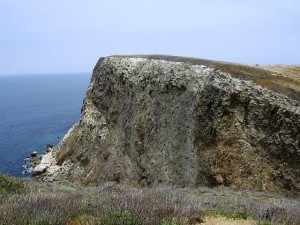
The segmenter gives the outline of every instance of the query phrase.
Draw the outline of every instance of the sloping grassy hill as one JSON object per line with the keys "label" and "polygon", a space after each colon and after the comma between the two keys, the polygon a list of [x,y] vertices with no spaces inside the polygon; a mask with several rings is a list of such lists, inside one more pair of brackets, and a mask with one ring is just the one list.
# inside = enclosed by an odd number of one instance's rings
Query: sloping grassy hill
{"label": "sloping grassy hill", "polygon": [[273,86],[279,86],[288,93],[293,94],[291,93],[295,93],[291,96],[298,100],[300,100],[299,96],[300,90],[300,65],[264,65],[260,67],[271,72],[277,74],[280,79],[272,79],[272,82],[271,80]]}

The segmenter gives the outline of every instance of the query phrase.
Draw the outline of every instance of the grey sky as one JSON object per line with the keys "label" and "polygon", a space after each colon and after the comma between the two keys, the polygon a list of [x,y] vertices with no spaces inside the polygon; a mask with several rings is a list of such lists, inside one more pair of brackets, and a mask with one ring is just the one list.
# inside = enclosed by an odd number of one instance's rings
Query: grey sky
{"label": "grey sky", "polygon": [[99,57],[115,54],[161,54],[178,55],[245,63],[276,64],[300,64],[300,0],[255,0],[243,1],[233,0],[229,1],[221,0],[153,0],[149,1],[135,0],[43,0],[0,0],[0,74],[27,73],[47,73],[92,71]]}

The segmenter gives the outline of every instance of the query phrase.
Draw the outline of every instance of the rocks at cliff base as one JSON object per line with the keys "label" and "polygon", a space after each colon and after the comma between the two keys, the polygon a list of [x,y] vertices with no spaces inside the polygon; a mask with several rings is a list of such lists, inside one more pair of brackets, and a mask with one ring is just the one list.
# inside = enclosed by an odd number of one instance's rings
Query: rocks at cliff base
{"label": "rocks at cliff base", "polygon": [[[49,166],[48,170],[54,166],[62,166],[65,170],[60,170],[60,178],[83,184],[94,184],[111,181],[143,186],[170,185],[195,187],[205,185],[211,186],[224,185],[255,190],[300,193],[300,123],[299,102],[280,94],[274,92],[247,80],[239,79],[237,75],[233,76],[206,63],[205,65],[177,61],[155,59],[144,57],[109,57],[100,59],[95,68],[83,105],[80,121],[74,125],[57,146],[56,163]],[[247,75],[255,76],[249,68]]]}
{"label": "rocks at cliff base", "polygon": [[32,159],[33,158],[34,158],[38,156],[37,151],[34,151],[30,154]]}
{"label": "rocks at cliff base", "polygon": [[36,166],[32,169],[31,173],[33,177],[40,175],[46,172],[46,171],[48,167],[49,166],[44,165],[40,165],[40,164]]}
{"label": "rocks at cliff base", "polygon": [[49,145],[49,143],[46,147],[45,153],[39,156],[38,155],[36,151],[32,153],[31,154],[31,158],[30,163],[32,167],[31,169],[31,173],[33,177],[39,176],[45,173],[49,167],[50,166],[55,165],[56,163],[55,157],[53,155],[53,145]]}

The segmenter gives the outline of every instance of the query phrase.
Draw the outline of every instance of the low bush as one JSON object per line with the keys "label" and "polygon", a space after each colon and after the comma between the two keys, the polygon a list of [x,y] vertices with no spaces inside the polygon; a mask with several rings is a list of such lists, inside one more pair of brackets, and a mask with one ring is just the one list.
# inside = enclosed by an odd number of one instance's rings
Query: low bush
{"label": "low bush", "polygon": [[219,212],[216,214],[222,217],[233,219],[244,220],[246,220],[252,217],[245,211],[241,210],[241,211],[228,212],[224,211]]}
{"label": "low bush", "polygon": [[22,180],[12,177],[0,174],[0,196],[6,194],[16,194],[20,193],[25,192],[25,188],[24,183]]}
{"label": "low bush", "polygon": [[80,165],[84,167],[88,165],[90,161],[88,157],[87,156],[83,158],[80,160]]}
{"label": "low bush", "polygon": [[136,215],[127,211],[121,211],[119,212],[113,212],[109,213],[102,218],[97,224],[100,225],[141,225],[143,224],[141,219]]}
{"label": "low bush", "polygon": [[79,164],[83,167],[84,167],[88,165],[90,161],[88,157],[86,155],[85,157],[83,153],[79,155],[75,158],[81,163]]}
{"label": "low bush", "polygon": [[178,223],[174,223],[166,220],[164,220],[160,222],[159,225],[180,225]]}

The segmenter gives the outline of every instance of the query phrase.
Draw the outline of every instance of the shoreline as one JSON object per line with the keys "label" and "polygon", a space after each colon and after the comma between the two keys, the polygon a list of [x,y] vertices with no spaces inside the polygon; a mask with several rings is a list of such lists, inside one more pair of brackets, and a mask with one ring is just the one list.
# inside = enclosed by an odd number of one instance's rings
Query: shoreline
{"label": "shoreline", "polygon": [[30,173],[32,178],[35,178],[43,181],[50,182],[58,181],[63,179],[66,172],[66,167],[68,163],[64,163],[62,166],[58,165],[57,164],[56,156],[57,152],[57,147],[47,144],[43,154],[39,155],[35,152],[31,152],[31,156],[27,161],[27,172]]}

